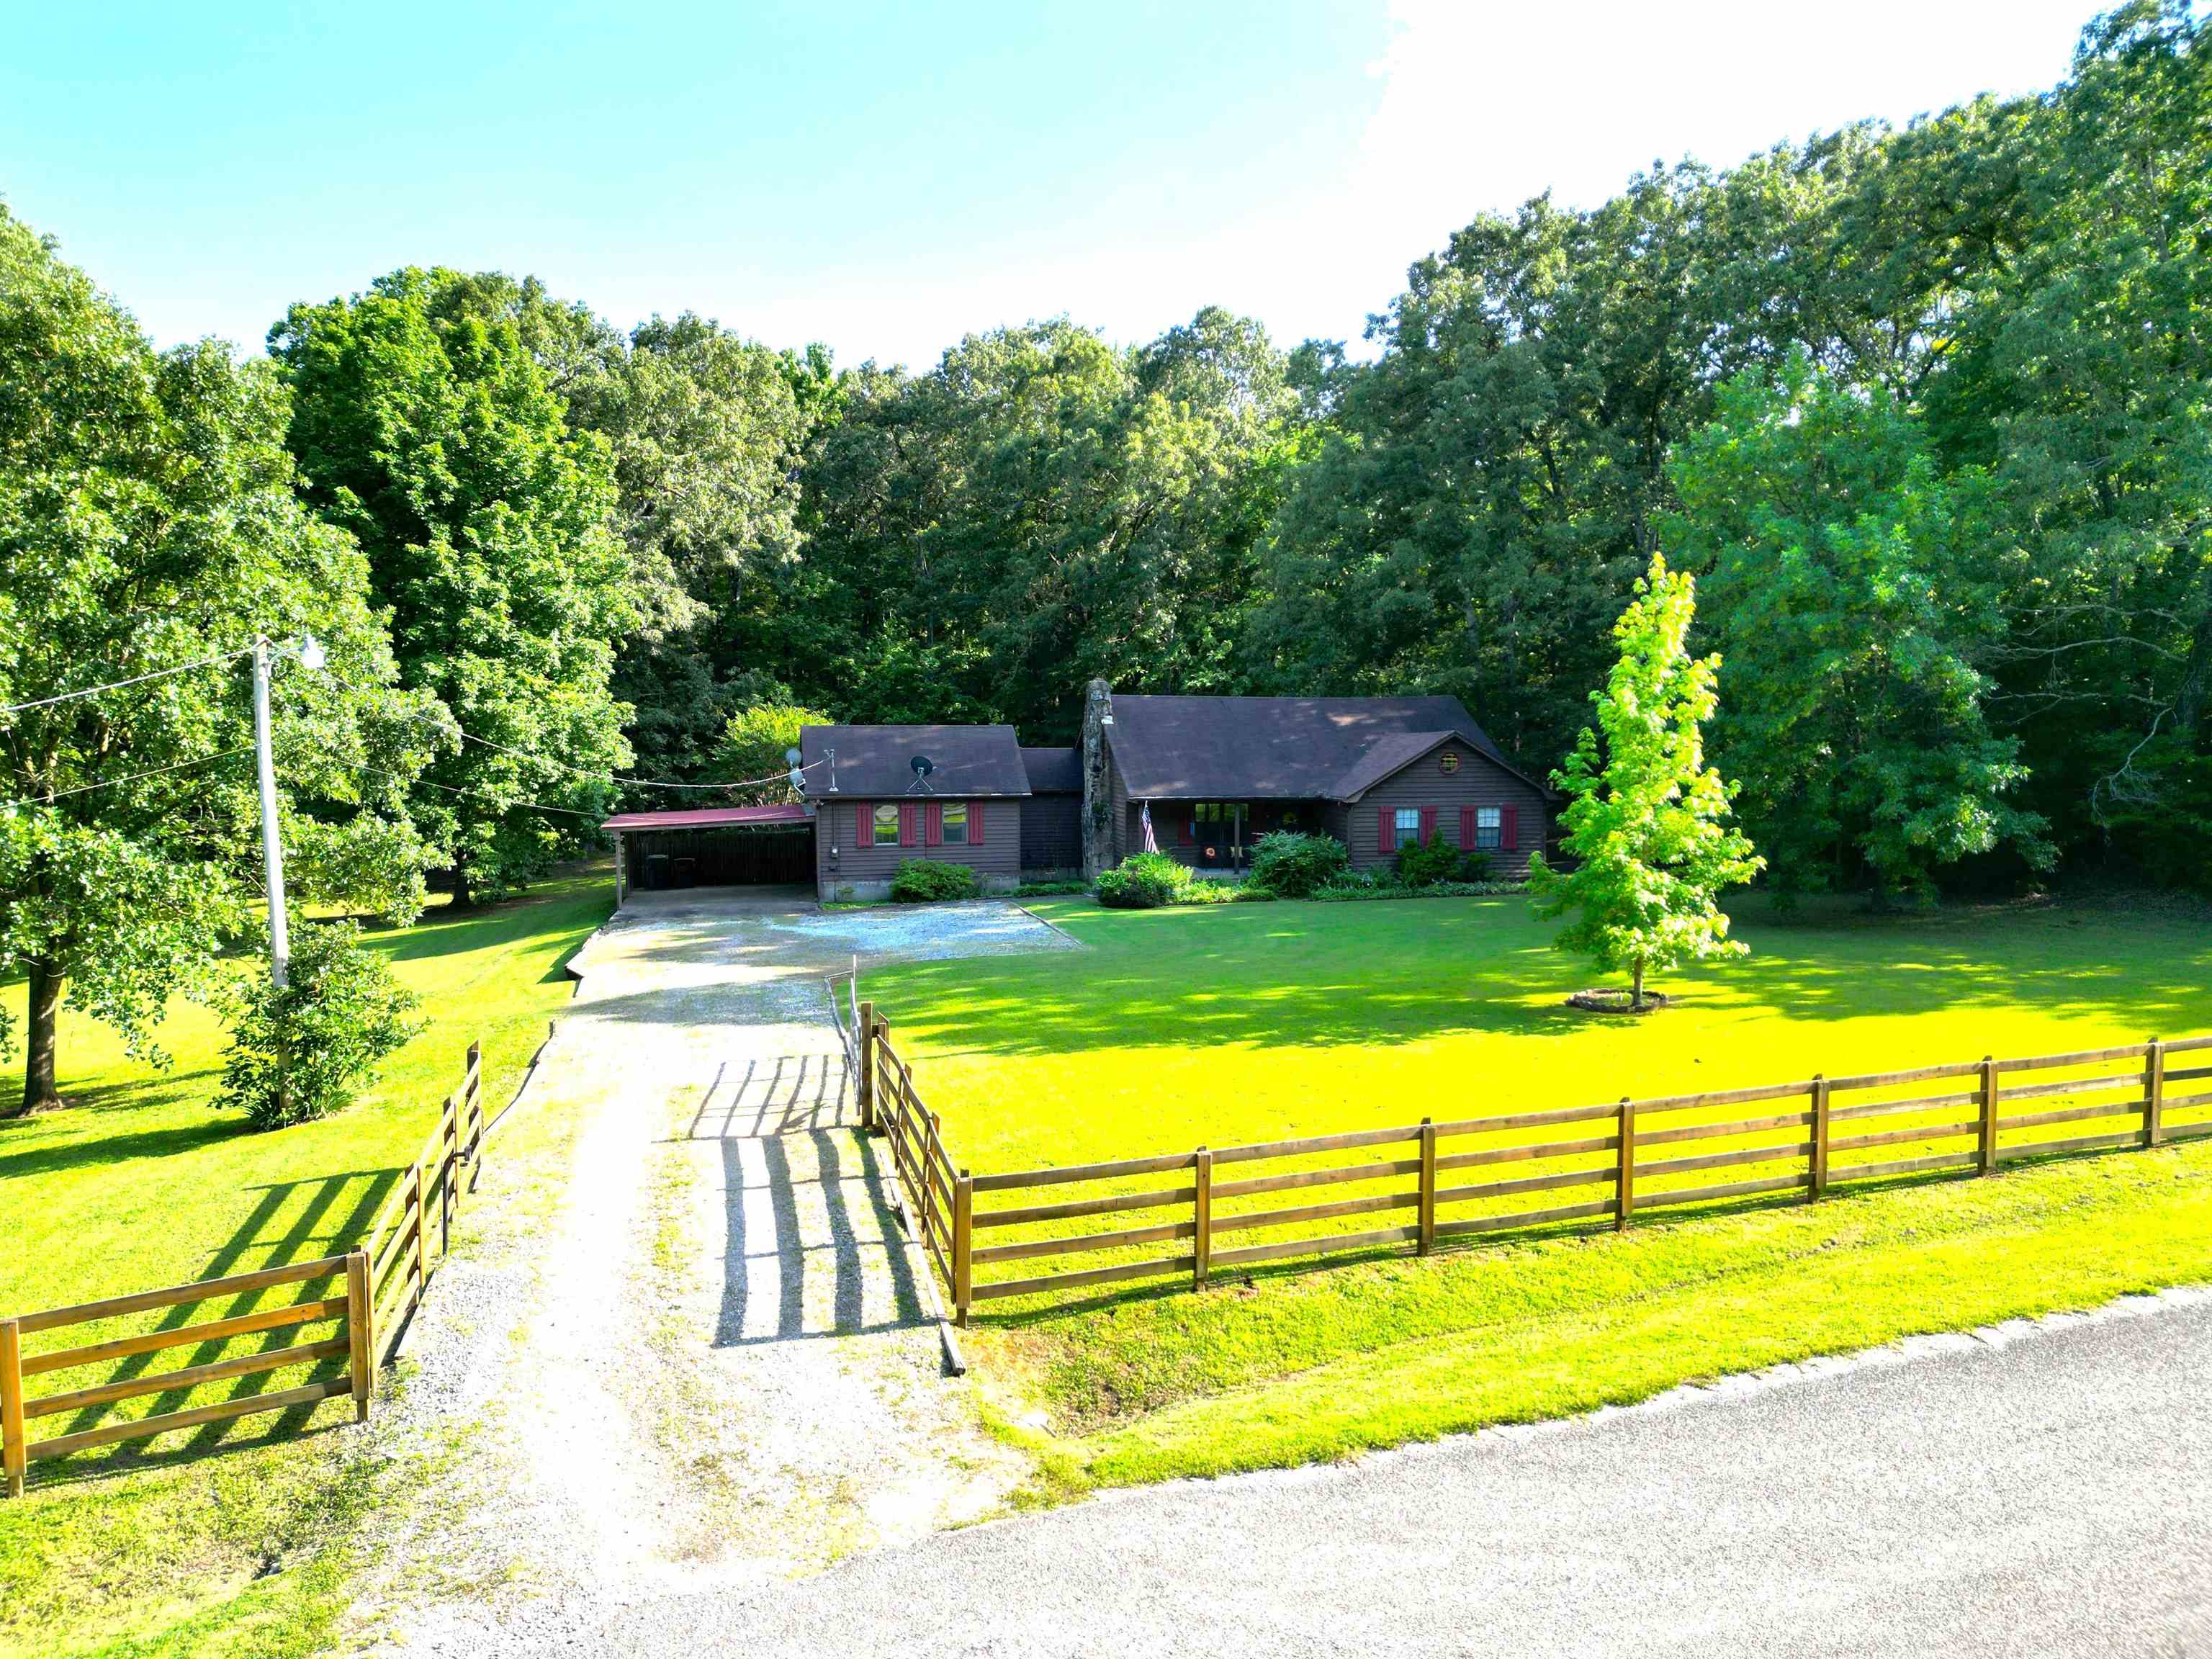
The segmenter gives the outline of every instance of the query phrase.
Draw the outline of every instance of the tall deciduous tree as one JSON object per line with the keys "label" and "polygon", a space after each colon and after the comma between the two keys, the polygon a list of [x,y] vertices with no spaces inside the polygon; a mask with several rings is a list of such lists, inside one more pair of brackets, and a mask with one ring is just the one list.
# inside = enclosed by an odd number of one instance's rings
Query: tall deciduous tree
{"label": "tall deciduous tree", "polygon": [[[59,1105],[57,1018],[63,999],[116,1027],[135,1051],[159,1059],[154,1029],[172,995],[206,990],[223,939],[247,925],[259,889],[249,684],[243,653],[258,632],[280,639],[311,631],[328,646],[326,673],[282,661],[274,707],[276,767],[295,897],[342,899],[404,916],[420,906],[422,851],[404,814],[406,787],[435,742],[428,702],[394,692],[395,665],[369,599],[367,563],[349,536],[313,519],[295,499],[282,381],[264,365],[240,366],[215,341],[157,356],[131,319],[21,223],[0,209],[0,705],[34,704],[0,714],[0,974],[28,978],[27,1063],[19,1111]],[[83,697],[68,693],[137,678],[141,683]]]}
{"label": "tall deciduous tree", "polygon": [[1101,675],[1127,689],[1242,690],[1249,667],[1237,645],[1239,620],[1256,583],[1257,550],[1273,513],[1297,402],[1279,355],[1256,325],[1212,308],[1144,347],[1125,351],[1064,319],[966,337],[926,374],[864,370],[848,382],[842,418],[816,447],[806,474],[808,544],[800,568],[755,625],[757,661],[799,696],[856,719],[1010,719],[1041,738],[1074,732],[1085,680]]}
{"label": "tall deciduous tree", "polygon": [[617,663],[615,689],[635,710],[630,732],[641,769],[657,776],[695,776],[713,750],[729,712],[767,690],[768,682],[732,638],[732,620],[757,607],[769,581],[789,574],[799,551],[799,462],[820,416],[819,381],[830,374],[826,356],[780,354],[688,313],[671,321],[656,317],[625,336],[592,322],[586,349],[550,361],[572,428],[600,434],[611,448],[618,495],[616,519],[629,553],[641,624],[623,643]]}
{"label": "tall deciduous tree", "polygon": [[1648,974],[1688,961],[1747,953],[1716,902],[1721,890],[1751,880],[1764,866],[1747,838],[1728,821],[1731,789],[1704,759],[1702,726],[1714,714],[1718,657],[1693,658],[1687,643],[1695,611],[1694,581],[1656,556],[1613,631],[1620,652],[1604,690],[1590,695],[1598,715],[1553,781],[1571,798],[1562,816],[1565,849],[1577,862],[1570,872],[1555,871],[1539,852],[1530,859],[1531,886],[1539,915],[1571,918],[1553,940],[1557,948],[1589,956],[1601,970],[1630,975],[1632,1008],[1642,1011]]}
{"label": "tall deciduous tree", "polygon": [[390,608],[392,641],[404,684],[430,691],[472,741],[461,741],[431,766],[410,797],[412,814],[448,870],[458,901],[499,891],[543,870],[615,796],[609,772],[630,759],[622,727],[628,712],[610,692],[615,643],[638,616],[630,562],[615,532],[613,462],[602,439],[571,431],[529,332],[544,305],[541,289],[501,276],[408,269],[379,280],[364,295],[293,308],[270,337],[293,390],[291,441],[313,506],[358,538],[368,556],[377,600]]}
{"label": "tall deciduous tree", "polygon": [[1939,477],[1917,423],[1882,385],[1856,389],[1818,369],[1801,349],[1772,377],[1748,374],[1723,390],[1716,420],[1676,447],[1669,472],[1682,507],[1674,527],[1681,562],[1703,573],[1701,630],[1728,661],[1727,708],[1713,729],[1718,763],[1742,782],[1738,810],[1753,823],[1783,892],[1859,885],[1870,876],[1875,896],[1929,890],[1936,869],[2006,846],[2038,869],[2051,860],[2042,819],[2010,799],[2027,776],[2018,738],[1993,733],[1984,716],[1985,665],[2003,647],[2001,563],[1993,544],[1987,479],[1975,468]]}

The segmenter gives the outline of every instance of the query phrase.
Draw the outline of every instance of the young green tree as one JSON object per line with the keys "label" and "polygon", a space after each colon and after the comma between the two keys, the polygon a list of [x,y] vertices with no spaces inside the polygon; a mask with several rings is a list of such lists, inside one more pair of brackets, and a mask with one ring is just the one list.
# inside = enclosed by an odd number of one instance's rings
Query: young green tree
{"label": "young green tree", "polygon": [[1598,726],[1585,729],[1554,783],[1571,798],[1563,814],[1565,850],[1578,861],[1571,872],[1554,871],[1539,852],[1530,859],[1530,879],[1538,915],[1573,917],[1554,939],[1555,948],[1589,956],[1602,971],[1630,974],[1632,1007],[1641,1012],[1649,974],[1691,960],[1747,953],[1715,902],[1722,889],[1751,880],[1765,864],[1728,818],[1732,789],[1704,759],[1702,725],[1714,713],[1718,657],[1692,658],[1686,644],[1695,611],[1694,581],[1656,556],[1613,631],[1620,651],[1604,691],[1592,693]]}
{"label": "young green tree", "polygon": [[473,741],[455,744],[424,775],[410,797],[410,812],[450,872],[457,902],[497,892],[534,874],[578,842],[579,827],[614,799],[611,770],[630,758],[621,729],[628,712],[610,692],[615,641],[635,619],[630,564],[613,526],[617,495],[607,446],[595,435],[573,433],[528,336],[545,307],[540,289],[501,276],[407,269],[378,280],[367,293],[320,305],[295,305],[270,337],[293,390],[290,440],[313,507],[356,535],[368,555],[376,599],[391,609],[392,637],[404,684],[429,691]]}
{"label": "young green tree", "polygon": [[1882,386],[1851,386],[1796,351],[1774,375],[1747,374],[1722,390],[1715,420],[1678,446],[1668,470],[1683,508],[1670,527],[1681,563],[1703,572],[1701,627],[1729,663],[1729,705],[1712,729],[1717,760],[1741,781],[1738,812],[1758,837],[1782,893],[1870,884],[1877,905],[1893,892],[1925,892],[1939,868],[2005,845],[2038,869],[2050,861],[2042,819],[2010,799],[2027,776],[2018,738],[1993,733],[1984,716],[1985,665],[2004,644],[2000,569],[1990,532],[1987,478],[1974,468],[1939,476],[1917,422]]}
{"label": "young green tree", "polygon": [[[404,916],[422,903],[422,849],[404,811],[407,785],[436,743],[426,700],[401,695],[382,622],[369,605],[368,566],[350,538],[311,516],[295,498],[283,384],[266,365],[240,365],[216,341],[157,355],[130,317],[21,222],[0,209],[0,976],[27,979],[27,1054],[22,1096],[0,1115],[58,1106],[57,1019],[63,1000],[115,1027],[135,1052],[159,1060],[153,1031],[172,995],[206,992],[222,941],[250,922],[260,878],[247,651],[258,633],[282,641],[310,631],[327,646],[326,672],[279,657],[273,702],[276,771],[293,897],[337,899]],[[137,678],[95,696],[70,694]]]}

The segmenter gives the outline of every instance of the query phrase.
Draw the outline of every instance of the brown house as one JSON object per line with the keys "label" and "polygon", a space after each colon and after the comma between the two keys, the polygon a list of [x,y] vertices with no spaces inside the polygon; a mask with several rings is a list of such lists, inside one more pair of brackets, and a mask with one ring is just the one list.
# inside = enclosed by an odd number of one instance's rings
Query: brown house
{"label": "brown house", "polygon": [[1507,761],[1455,697],[1360,698],[1117,696],[1102,681],[1091,686],[1085,729],[1086,872],[1092,875],[1145,848],[1146,819],[1157,849],[1202,869],[1240,870],[1258,836],[1279,829],[1327,832],[1347,844],[1355,869],[1389,863],[1402,846],[1436,840],[1488,854],[1495,877],[1517,879],[1552,833],[1559,798]]}
{"label": "brown house", "polygon": [[1011,726],[811,726],[802,728],[799,744],[805,800],[814,817],[814,867],[817,891],[822,899],[884,897],[902,860],[914,859],[966,865],[975,870],[985,891],[1005,891],[1018,884],[1023,866],[1023,815],[1031,791],[1022,753]]}
{"label": "brown house", "polygon": [[606,822],[617,838],[618,894],[637,888],[786,882],[811,874],[822,900],[882,898],[905,860],[968,865],[987,891],[1009,891],[1022,881],[1097,874],[1150,844],[1200,869],[1243,870],[1258,836],[1281,829],[1328,833],[1346,844],[1355,869],[1386,865],[1403,846],[1437,840],[1489,854],[1494,876],[1516,878],[1553,834],[1558,797],[1509,763],[1455,698],[1119,696],[1101,681],[1091,686],[1081,747],[1022,747],[1010,726],[817,726],[801,730],[798,804],[624,813]]}

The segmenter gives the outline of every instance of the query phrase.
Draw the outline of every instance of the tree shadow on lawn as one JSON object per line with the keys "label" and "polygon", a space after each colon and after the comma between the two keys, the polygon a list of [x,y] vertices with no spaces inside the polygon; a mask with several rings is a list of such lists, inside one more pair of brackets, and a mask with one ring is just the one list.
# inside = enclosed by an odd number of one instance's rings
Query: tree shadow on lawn
{"label": "tree shadow on lawn", "polygon": [[[70,1104],[58,1111],[0,1121],[0,1181],[50,1174],[91,1164],[112,1164],[136,1159],[165,1158],[255,1132],[244,1121],[210,1115],[204,1121],[117,1134],[101,1133],[99,1120],[112,1113],[134,1112],[153,1103],[147,1097],[216,1075],[211,1068],[189,1073],[168,1073],[145,1079],[64,1091]],[[8,1137],[51,1126],[64,1131],[62,1139],[12,1146]]]}
{"label": "tree shadow on lawn", "polygon": [[[403,1171],[390,1169],[355,1171],[248,1188],[260,1195],[229,1239],[211,1254],[199,1277],[216,1278],[344,1253],[364,1242],[367,1229]],[[304,1431],[324,1406],[335,1404],[351,1413],[349,1395],[174,1431],[159,1450],[130,1441],[31,1466],[40,1485],[188,1462],[216,1450],[291,1438]],[[36,1420],[35,1438],[51,1438],[125,1420],[115,1412],[151,1416],[334,1379],[347,1371],[349,1358],[342,1352],[292,1367],[212,1382],[174,1387],[111,1405],[89,1407]],[[326,1321],[313,1326],[248,1334],[128,1356],[103,1371],[98,1364],[46,1375],[46,1394],[157,1376],[219,1360],[273,1352],[339,1334],[343,1325]],[[125,1332],[114,1322],[64,1328],[40,1346],[41,1352],[142,1332],[168,1332],[280,1306],[345,1294],[343,1267],[328,1275],[262,1289],[219,1293],[164,1307],[154,1322]]]}
{"label": "tree shadow on lawn", "polygon": [[[1450,930],[1375,926],[1322,940],[1295,925],[1203,933],[1218,913],[1198,913],[1194,926],[1108,942],[1088,955],[906,963],[891,970],[880,1006],[922,1039],[925,1050],[1036,1056],[1155,1044],[1356,1045],[1467,1035],[1559,1037],[1624,1023],[1566,1009],[1565,995],[1601,976],[1547,948],[1548,928],[1468,909]],[[2052,1018],[2096,1018],[2176,1035],[2212,1024],[2205,951],[2180,949],[2168,969],[2148,964],[2141,954],[2097,954],[2115,935],[2075,936],[2041,925],[2012,928],[2002,915],[1932,927],[1925,918],[1900,918],[1899,927],[1817,926],[1800,931],[1764,917],[1754,927],[1750,959],[1669,975],[1664,986],[1683,1001],[1656,1019],[1673,1023],[1694,1012],[1811,1023],[1972,1008],[2022,1010]],[[1388,906],[1389,909],[1440,914],[1453,900]],[[1286,906],[1265,907],[1270,925]]]}

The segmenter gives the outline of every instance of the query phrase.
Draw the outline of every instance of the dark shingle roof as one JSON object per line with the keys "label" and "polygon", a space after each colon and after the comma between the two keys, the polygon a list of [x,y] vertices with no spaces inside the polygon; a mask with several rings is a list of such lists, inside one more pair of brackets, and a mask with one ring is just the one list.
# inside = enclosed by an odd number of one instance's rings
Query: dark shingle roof
{"label": "dark shingle roof", "polygon": [[1458,700],[1449,696],[1378,698],[1227,697],[1118,695],[1113,698],[1112,750],[1131,796],[1153,799],[1341,799],[1364,790],[1454,734],[1519,776]]}
{"label": "dark shingle roof", "polygon": [[915,782],[911,757],[924,755],[934,764],[927,785],[934,794],[980,797],[1028,795],[1030,786],[1013,729],[1006,726],[808,726],[800,730],[802,763],[807,766],[805,793],[817,799],[830,790],[834,769],[827,763],[830,750],[836,750],[834,775],[837,793],[846,797],[893,798],[908,793]]}
{"label": "dark shingle roof", "polygon": [[1083,786],[1079,751],[1073,747],[1048,747],[1023,746],[1019,751],[1032,793],[1081,793]]}

